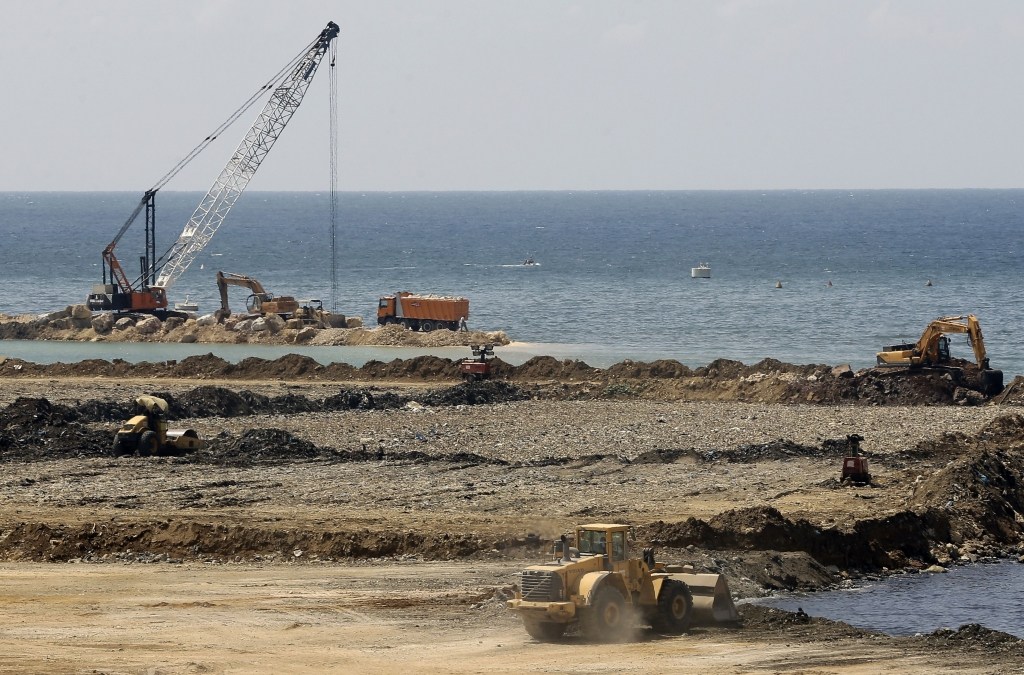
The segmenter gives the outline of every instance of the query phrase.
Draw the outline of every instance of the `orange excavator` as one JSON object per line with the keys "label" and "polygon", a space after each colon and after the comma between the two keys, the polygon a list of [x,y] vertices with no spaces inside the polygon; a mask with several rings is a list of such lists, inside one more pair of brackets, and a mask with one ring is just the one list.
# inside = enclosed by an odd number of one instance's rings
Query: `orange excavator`
{"label": "orange excavator", "polygon": [[904,366],[912,370],[929,368],[950,371],[962,371],[951,364],[948,334],[966,334],[975,356],[981,379],[981,390],[987,395],[997,394],[1003,387],[1003,371],[991,369],[979,322],[974,314],[940,317],[928,324],[918,342],[898,344],[884,347],[876,356],[876,361],[879,366],[886,367]]}

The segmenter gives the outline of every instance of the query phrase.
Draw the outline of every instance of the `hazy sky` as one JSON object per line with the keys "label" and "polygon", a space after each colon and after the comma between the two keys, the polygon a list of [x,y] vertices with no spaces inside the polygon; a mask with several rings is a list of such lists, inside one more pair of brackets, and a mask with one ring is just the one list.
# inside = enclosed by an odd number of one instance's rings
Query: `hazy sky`
{"label": "hazy sky", "polygon": [[[2,77],[0,190],[145,190],[333,20],[342,26],[338,44],[340,190],[698,189],[1023,187],[1024,88],[1015,70],[1024,64],[1024,3],[1017,0],[784,0],[660,1],[458,0],[404,1],[161,0],[5,0],[0,7],[0,73]],[[322,67],[298,112],[250,185],[251,190],[322,190],[328,186],[328,73]],[[165,189],[206,191],[255,117],[257,106]]]}

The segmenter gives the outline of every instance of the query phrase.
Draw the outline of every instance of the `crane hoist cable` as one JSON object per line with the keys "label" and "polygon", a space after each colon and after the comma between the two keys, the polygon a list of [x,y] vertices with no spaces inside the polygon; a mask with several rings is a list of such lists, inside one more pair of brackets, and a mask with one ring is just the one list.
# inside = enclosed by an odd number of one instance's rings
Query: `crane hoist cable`
{"label": "crane hoist cable", "polygon": [[265,93],[278,87],[283,81],[287,75],[305,55],[318,40],[314,40],[307,45],[290,61],[261,86],[237,109],[198,144],[151,188],[153,192],[157,191],[173,178],[198,155],[252,107]]}
{"label": "crane hoist cable", "polygon": [[331,311],[336,314],[338,310],[337,251],[337,197],[338,175],[338,134],[337,101],[338,92],[336,63],[337,57],[337,43],[331,42],[331,57],[329,65],[329,80],[330,84],[329,107],[330,131],[330,209],[331,273]]}
{"label": "crane hoist cable", "polygon": [[194,212],[177,239],[159,260],[164,262],[154,286],[166,290],[184,273],[217,231],[300,105],[323,56],[327,53],[340,30],[336,23],[330,22],[275,88],[262,110]]}

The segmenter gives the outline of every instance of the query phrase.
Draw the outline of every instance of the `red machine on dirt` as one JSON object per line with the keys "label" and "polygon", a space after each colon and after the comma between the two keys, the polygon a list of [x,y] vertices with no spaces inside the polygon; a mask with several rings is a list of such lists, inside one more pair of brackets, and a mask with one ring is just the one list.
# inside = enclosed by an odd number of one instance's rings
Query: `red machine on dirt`
{"label": "red machine on dirt", "polygon": [[490,378],[491,373],[489,360],[494,357],[493,344],[487,344],[485,345],[471,345],[473,358],[463,360],[460,364],[460,371],[464,380],[468,382],[479,381]]}

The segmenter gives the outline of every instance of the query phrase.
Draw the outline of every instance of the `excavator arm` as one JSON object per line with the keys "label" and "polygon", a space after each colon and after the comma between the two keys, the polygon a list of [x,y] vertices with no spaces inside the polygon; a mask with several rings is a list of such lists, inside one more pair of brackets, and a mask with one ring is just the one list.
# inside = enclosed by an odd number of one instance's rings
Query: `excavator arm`
{"label": "excavator arm", "polygon": [[231,285],[243,287],[249,289],[251,297],[255,296],[263,300],[269,300],[272,296],[266,292],[261,283],[257,280],[248,276],[218,271],[216,277],[221,303],[221,307],[216,313],[218,322],[223,323],[230,315],[227,286]]}
{"label": "excavator arm", "polygon": [[948,341],[947,334],[961,333],[967,335],[979,369],[981,378],[980,389],[986,394],[991,395],[1002,390],[1002,371],[991,369],[979,321],[974,314],[941,317],[931,322],[916,343],[893,345],[877,353],[876,359],[879,366],[906,366],[913,368],[940,366],[949,361]]}
{"label": "excavator arm", "polygon": [[930,323],[918,343],[917,349],[919,357],[926,363],[937,363],[942,360],[939,356],[938,344],[943,335],[956,333],[967,334],[969,342],[974,353],[977,364],[982,370],[988,369],[989,364],[980,325],[975,315],[965,315],[942,317]]}

